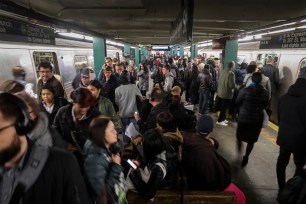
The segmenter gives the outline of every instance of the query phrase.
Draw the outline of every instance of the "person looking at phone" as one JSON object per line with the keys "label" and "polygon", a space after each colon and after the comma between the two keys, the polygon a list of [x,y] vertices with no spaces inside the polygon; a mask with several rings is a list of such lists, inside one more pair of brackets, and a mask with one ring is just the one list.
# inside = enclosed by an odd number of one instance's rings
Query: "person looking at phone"
{"label": "person looking at phone", "polygon": [[139,166],[135,169],[131,169],[127,179],[128,187],[129,187],[128,200],[129,203],[138,203],[141,199],[148,200],[154,198],[155,194],[162,185],[162,181],[166,176],[167,172],[166,167],[166,149],[169,144],[167,140],[159,129],[155,128],[148,131],[143,135],[143,154],[145,162],[145,166],[140,166],[141,162],[133,161],[136,166]]}
{"label": "person looking at phone", "polygon": [[125,199],[126,185],[123,173],[122,174],[123,168],[121,165],[121,160],[120,156],[117,151],[113,151],[112,146],[118,141],[118,137],[117,132],[113,123],[110,118],[103,116],[98,116],[92,120],[89,126],[89,139],[85,142],[84,149],[85,154],[84,169],[85,179],[89,187],[88,192],[92,203],[105,203],[101,200],[106,197],[106,203],[122,203]]}

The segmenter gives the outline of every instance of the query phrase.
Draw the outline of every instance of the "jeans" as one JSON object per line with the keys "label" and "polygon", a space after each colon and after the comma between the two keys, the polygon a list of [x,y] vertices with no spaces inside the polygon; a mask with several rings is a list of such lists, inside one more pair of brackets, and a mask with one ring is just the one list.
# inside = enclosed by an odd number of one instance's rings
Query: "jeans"
{"label": "jeans", "polygon": [[126,127],[132,122],[135,126],[137,126],[137,122],[134,117],[128,117],[126,118],[121,118],[123,128],[122,126],[122,128],[123,134],[122,132],[123,136],[123,144],[125,148],[131,141],[131,139],[126,135],[125,134]]}
{"label": "jeans", "polygon": [[199,113],[201,114],[205,114],[207,105],[209,103],[210,97],[210,91],[208,90],[201,90],[199,93]]}
{"label": "jeans", "polygon": [[286,168],[288,164],[290,159],[291,153],[293,153],[294,162],[296,166],[296,170],[294,176],[303,176],[304,174],[303,165],[304,167],[305,161],[305,154],[304,154],[300,152],[293,152],[284,148],[280,147],[279,155],[277,161],[276,170],[278,183],[279,189],[283,189],[285,185],[286,181]]}

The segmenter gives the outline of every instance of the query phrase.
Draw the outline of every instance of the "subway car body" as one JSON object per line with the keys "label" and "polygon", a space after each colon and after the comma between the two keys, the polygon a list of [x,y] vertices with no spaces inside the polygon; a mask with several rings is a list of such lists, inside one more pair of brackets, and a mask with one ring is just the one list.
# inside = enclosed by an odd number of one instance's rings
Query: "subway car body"
{"label": "subway car body", "polygon": [[[67,95],[68,97],[72,89],[72,82],[79,70],[81,65],[84,63],[90,67],[94,68],[93,48],[92,43],[74,41],[56,38],[56,45],[41,45],[0,41],[0,82],[7,79],[13,79],[12,68],[16,66],[21,66],[25,68],[26,72],[26,80],[36,85],[36,82],[39,76],[38,73],[38,66],[40,62],[47,61],[53,65],[53,73],[61,76],[61,79]],[[122,49],[111,45],[107,45],[107,56],[121,58],[122,56]]]}
{"label": "subway car body", "polygon": [[[265,64],[267,56],[271,56],[278,61],[274,62],[279,69],[280,77],[280,81],[281,85],[276,95],[272,99],[272,112],[271,121],[277,123],[277,113],[276,115],[277,109],[278,99],[287,92],[289,87],[295,82],[298,76],[300,68],[305,67],[306,65],[306,49],[259,49],[259,42],[254,42],[252,43],[240,43],[238,49],[238,61],[240,63],[244,61],[248,63],[251,61],[260,61]],[[217,57],[221,57],[221,50],[200,49],[198,54],[205,55],[208,57],[212,56]]]}

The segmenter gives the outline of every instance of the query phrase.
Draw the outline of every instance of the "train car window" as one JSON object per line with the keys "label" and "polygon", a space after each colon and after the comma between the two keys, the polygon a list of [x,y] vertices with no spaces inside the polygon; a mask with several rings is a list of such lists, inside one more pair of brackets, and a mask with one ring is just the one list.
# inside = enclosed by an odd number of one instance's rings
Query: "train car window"
{"label": "train car window", "polygon": [[83,55],[75,55],[74,58],[74,66],[77,74],[78,72],[79,74],[80,69],[85,66],[86,68],[88,65],[88,61],[87,56]]}
{"label": "train car window", "polygon": [[121,59],[119,52],[116,52],[116,57],[120,63]]}
{"label": "train car window", "polygon": [[42,62],[50,62],[53,67],[53,73],[59,75],[60,75],[57,59],[56,53],[54,52],[35,52],[37,51],[33,52],[33,57],[37,73],[37,76],[39,76],[38,73],[38,65]]}
{"label": "train car window", "polygon": [[306,67],[306,58],[305,58],[301,60],[299,67],[297,71],[296,80],[298,78],[299,74],[301,68]]}
{"label": "train car window", "polygon": [[273,53],[269,54],[265,54],[264,61],[264,63],[262,64],[266,65],[267,59],[271,57],[273,58],[274,62],[273,64],[277,67],[279,62],[278,63],[279,57],[277,54],[271,54]]}

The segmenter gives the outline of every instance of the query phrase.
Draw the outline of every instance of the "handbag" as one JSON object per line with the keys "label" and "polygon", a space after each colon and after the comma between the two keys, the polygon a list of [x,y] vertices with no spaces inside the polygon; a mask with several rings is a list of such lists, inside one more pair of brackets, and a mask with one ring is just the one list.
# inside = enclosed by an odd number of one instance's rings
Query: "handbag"
{"label": "handbag", "polygon": [[262,127],[265,128],[269,126],[269,117],[265,109],[263,111],[264,118],[263,119]]}
{"label": "handbag", "polygon": [[[151,173],[147,166],[143,167],[145,168],[137,168],[137,172],[138,170],[140,174],[142,180],[146,183],[149,181]],[[127,178],[126,176],[126,181],[128,190],[133,190],[131,191],[137,192],[137,191],[133,183],[129,177],[130,172],[131,174],[132,169],[133,168],[131,168],[128,173]],[[163,172],[163,178],[165,178],[166,174],[166,169],[164,165],[160,162],[159,162],[154,165],[160,166]]]}

